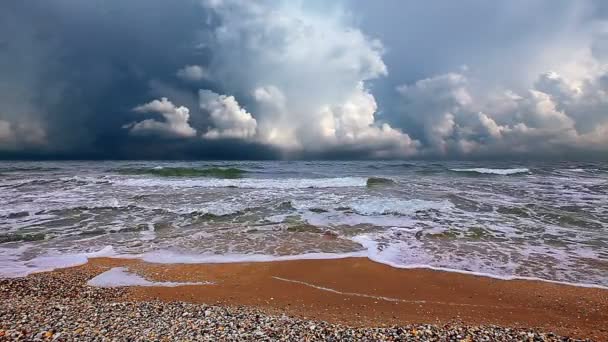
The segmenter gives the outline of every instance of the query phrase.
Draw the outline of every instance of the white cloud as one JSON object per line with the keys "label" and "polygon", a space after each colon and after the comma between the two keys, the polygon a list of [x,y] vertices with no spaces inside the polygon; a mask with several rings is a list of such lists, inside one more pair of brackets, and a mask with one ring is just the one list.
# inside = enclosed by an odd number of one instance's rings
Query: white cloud
{"label": "white cloud", "polygon": [[193,82],[200,81],[209,77],[208,70],[199,65],[187,65],[180,69],[176,72],[176,76],[184,80]]}
{"label": "white cloud", "polygon": [[401,120],[410,123],[410,127],[424,133],[425,154],[445,155],[452,153],[463,155],[502,153],[532,153],[536,154],[564,152],[564,149],[581,150],[608,151],[608,100],[607,85],[604,80],[608,78],[608,73],[600,73],[581,81],[571,81],[554,72],[540,74],[532,88],[519,94],[511,90],[494,90],[489,93],[476,91],[471,85],[471,80],[464,74],[445,74],[418,81],[413,85],[397,87],[402,99]]}
{"label": "white cloud", "polygon": [[224,138],[250,139],[254,137],[256,133],[257,121],[245,109],[241,108],[239,104],[233,96],[221,95],[208,90],[200,90],[199,93],[200,108],[204,111],[208,113],[215,128],[211,128],[202,136],[209,139]]}
{"label": "white cloud", "polygon": [[454,144],[453,141],[459,130],[457,122],[466,117],[473,117],[477,115],[471,107],[473,105],[471,95],[467,86],[469,82],[464,75],[456,73],[450,73],[418,81],[413,85],[404,85],[397,88],[397,92],[401,95],[403,103],[402,107],[403,115],[400,119],[402,126],[422,132],[422,137],[425,141],[426,146],[442,154],[446,154],[453,147],[464,144]]}
{"label": "white cloud", "polygon": [[178,107],[164,97],[159,100],[154,100],[148,103],[136,107],[132,110],[139,113],[156,113],[162,115],[165,121],[159,121],[155,119],[148,119],[123,126],[123,128],[128,128],[130,133],[136,135],[158,135],[168,137],[192,137],[196,135],[196,130],[190,126],[189,121],[190,116],[189,109],[183,106]]}
{"label": "white cloud", "polygon": [[40,146],[46,144],[47,140],[46,132],[38,122],[34,121],[22,121],[17,123],[5,120],[0,120],[0,150],[12,150],[21,147],[29,147]]}
{"label": "white cloud", "polygon": [[0,120],[0,146],[6,145],[14,141],[15,139],[15,135],[13,131],[12,132],[11,123],[9,122],[4,120]]}
{"label": "white cloud", "polygon": [[289,151],[321,152],[334,149],[369,150],[370,146],[380,146],[379,154],[390,153],[401,156],[413,154],[417,145],[407,135],[384,124],[377,123],[375,117],[377,105],[374,97],[365,85],[367,81],[386,75],[388,70],[382,60],[383,48],[379,41],[369,38],[358,29],[347,24],[346,15],[338,10],[316,11],[299,2],[281,1],[271,4],[265,1],[212,0],[202,3],[217,17],[219,24],[202,44],[213,52],[209,68],[213,70],[214,80],[221,89],[232,94],[239,94],[239,101],[251,104],[248,108],[257,124],[256,140]]}

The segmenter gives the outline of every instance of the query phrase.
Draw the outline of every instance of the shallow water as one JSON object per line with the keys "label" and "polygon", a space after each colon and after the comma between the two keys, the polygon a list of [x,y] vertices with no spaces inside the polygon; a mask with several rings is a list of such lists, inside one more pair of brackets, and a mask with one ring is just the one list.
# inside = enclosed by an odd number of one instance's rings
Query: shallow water
{"label": "shallow water", "polygon": [[0,162],[0,276],[17,276],[40,270],[86,262],[86,257],[103,255],[136,257],[155,262],[213,262],[363,256],[397,267],[421,266],[472,272],[501,277],[529,277],[573,283],[608,286],[608,163],[538,163],[338,162],[151,162]]}

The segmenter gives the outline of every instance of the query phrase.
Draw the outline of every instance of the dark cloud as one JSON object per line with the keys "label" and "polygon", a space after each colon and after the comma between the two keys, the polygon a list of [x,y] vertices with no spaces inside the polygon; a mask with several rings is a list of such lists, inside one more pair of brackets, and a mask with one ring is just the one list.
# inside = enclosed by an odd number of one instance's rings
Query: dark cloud
{"label": "dark cloud", "polygon": [[[608,158],[608,82],[604,66],[608,59],[608,8],[602,1],[522,0],[496,2],[473,0],[450,2],[359,1],[321,2],[206,0],[163,1],[159,0],[101,1],[58,0],[54,1],[3,1],[0,9],[0,158],[154,159],[391,158],[506,158],[573,157]],[[189,111],[185,123],[161,111],[139,111],[134,108],[162,98]]]}
{"label": "dark cloud", "polygon": [[[21,144],[30,155],[54,154],[64,156],[108,155],[132,141],[121,127],[132,121],[135,116],[131,109],[138,104],[149,102],[154,91],[150,86],[150,81],[155,78],[172,79],[177,67],[190,60],[200,58],[192,48],[198,29],[202,24],[199,5],[194,1],[182,1],[176,6],[163,1],[90,1],[59,0],[51,2],[3,2],[0,6],[0,39],[4,50],[0,57],[0,72],[8,76],[0,81],[2,92],[0,96],[0,119],[7,119],[13,122],[23,120],[43,127],[46,133],[46,141],[42,144]],[[6,97],[13,97],[18,91],[19,101],[5,101]],[[17,156],[17,151],[7,151]]]}

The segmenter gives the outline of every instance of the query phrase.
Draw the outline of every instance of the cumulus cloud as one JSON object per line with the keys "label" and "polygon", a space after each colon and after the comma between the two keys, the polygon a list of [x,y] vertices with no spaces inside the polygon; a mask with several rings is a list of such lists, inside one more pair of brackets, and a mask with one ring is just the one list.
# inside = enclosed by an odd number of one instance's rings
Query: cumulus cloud
{"label": "cumulus cloud", "polygon": [[396,156],[409,155],[415,151],[415,143],[405,134],[375,120],[378,105],[365,83],[387,74],[387,68],[382,59],[383,48],[380,42],[367,36],[358,29],[350,25],[344,13],[338,9],[323,13],[296,2],[241,1],[225,0],[202,2],[219,23],[209,34],[203,44],[213,52],[209,68],[213,70],[214,80],[221,88],[250,104],[252,116],[257,122],[257,140],[291,152],[304,151],[321,152],[338,148],[367,149],[369,145],[382,146],[379,155],[389,150]]}
{"label": "cumulus cloud", "polygon": [[[381,3],[360,1],[218,0],[132,0],[124,2],[58,0],[31,2],[0,2],[0,141],[0,157],[127,158],[146,156],[150,158],[263,157],[305,158],[484,157],[503,158],[524,157],[607,156],[608,23],[606,7],[601,0],[578,1],[554,0],[489,2],[471,1],[446,4],[386,0]],[[150,100],[157,105],[144,104],[134,112],[132,107]],[[156,139],[160,136],[191,139]]]}
{"label": "cumulus cloud", "polygon": [[123,128],[128,128],[130,133],[134,135],[158,135],[168,137],[180,137],[184,138],[196,136],[196,130],[189,125],[190,112],[188,108],[183,106],[178,107],[164,97],[159,100],[154,100],[148,103],[136,107],[132,110],[138,113],[155,113],[159,114],[163,117],[164,121],[160,121],[155,119],[146,119],[142,121],[136,122],[123,126]]}
{"label": "cumulus cloud", "polygon": [[200,108],[209,114],[212,123],[214,127],[209,129],[202,137],[212,139],[224,138],[243,139],[249,139],[254,137],[256,133],[257,122],[245,109],[241,108],[239,104],[233,96],[220,95],[209,90],[200,90],[199,93]]}
{"label": "cumulus cloud", "polygon": [[15,136],[13,131],[12,130],[10,122],[2,120],[0,120],[0,146],[2,146],[6,145],[15,140]]}
{"label": "cumulus cloud", "polygon": [[184,80],[193,82],[200,81],[210,76],[206,69],[199,65],[187,65],[180,69],[176,72],[176,76]]}
{"label": "cumulus cloud", "polygon": [[567,79],[554,72],[547,72],[540,75],[532,87],[520,93],[507,89],[479,92],[470,84],[475,82],[465,74],[453,73],[436,76],[418,81],[411,85],[400,86],[397,90],[402,100],[401,119],[412,123],[422,134],[421,138],[425,144],[424,153],[428,155],[500,155],[530,155],[557,154],[572,151],[608,151],[608,136],[604,135],[608,128],[608,84],[604,82],[608,77],[608,73],[601,72],[579,82]]}
{"label": "cumulus cloud", "polygon": [[46,143],[46,132],[39,124],[33,121],[29,122],[21,122],[15,123],[5,120],[0,120],[0,150],[14,150],[24,146],[31,148],[38,148],[43,147]]}

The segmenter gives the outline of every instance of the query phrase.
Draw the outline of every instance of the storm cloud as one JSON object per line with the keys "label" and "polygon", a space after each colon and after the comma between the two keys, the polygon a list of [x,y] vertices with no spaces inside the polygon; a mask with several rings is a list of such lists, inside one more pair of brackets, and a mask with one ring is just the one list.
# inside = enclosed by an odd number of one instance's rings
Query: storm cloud
{"label": "storm cloud", "polygon": [[608,11],[600,1],[464,1],[456,3],[385,1],[381,3],[347,0],[341,2],[261,0],[184,0],[169,2],[157,0],[103,1],[58,0],[54,1],[3,2],[0,6],[0,158],[179,158],[248,159],[303,158],[562,158],[570,156],[608,159]]}

